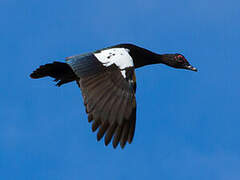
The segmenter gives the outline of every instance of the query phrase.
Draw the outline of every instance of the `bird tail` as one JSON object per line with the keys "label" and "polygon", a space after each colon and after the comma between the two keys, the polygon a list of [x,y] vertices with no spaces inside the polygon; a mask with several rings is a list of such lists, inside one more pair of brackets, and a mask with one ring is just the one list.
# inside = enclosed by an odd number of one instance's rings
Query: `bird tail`
{"label": "bird tail", "polygon": [[49,76],[56,79],[53,80],[57,82],[56,86],[61,86],[61,85],[78,79],[77,77],[69,65],[65,63],[59,62],[54,62],[52,63],[43,65],[38,68],[30,74],[30,77],[34,79],[37,79]]}

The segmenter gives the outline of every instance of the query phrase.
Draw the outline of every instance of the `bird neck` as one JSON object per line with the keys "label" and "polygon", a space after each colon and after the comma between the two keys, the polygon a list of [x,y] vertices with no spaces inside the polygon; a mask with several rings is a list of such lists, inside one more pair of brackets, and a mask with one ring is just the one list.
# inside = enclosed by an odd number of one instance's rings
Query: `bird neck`
{"label": "bird neck", "polygon": [[168,55],[161,55],[153,52],[144,48],[131,44],[121,44],[114,46],[111,48],[117,47],[121,47],[126,48],[130,50],[130,54],[133,59],[135,68],[138,68],[147,65],[163,63],[163,64],[167,64],[168,59],[167,56]]}
{"label": "bird neck", "polygon": [[143,50],[138,51],[137,56],[138,57],[134,58],[136,62],[134,62],[134,63],[136,67],[136,68],[148,65],[155,64],[162,64],[160,63],[166,64],[166,63],[168,59],[165,55],[158,54],[150,51],[146,49],[141,49]]}

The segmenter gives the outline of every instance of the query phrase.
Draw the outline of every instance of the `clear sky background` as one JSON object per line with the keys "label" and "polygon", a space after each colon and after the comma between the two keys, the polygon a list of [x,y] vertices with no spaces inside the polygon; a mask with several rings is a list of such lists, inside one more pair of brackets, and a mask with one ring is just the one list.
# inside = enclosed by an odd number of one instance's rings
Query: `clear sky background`
{"label": "clear sky background", "polygon": [[[144,180],[148,179],[185,180],[191,179],[198,180],[240,180],[240,120],[239,116],[240,84],[240,75],[239,71],[240,61],[240,2],[236,0],[183,0],[179,1],[173,0],[123,0],[119,1],[107,0],[70,0],[66,1],[48,0],[0,0],[0,50],[1,54],[0,87],[0,180],[77,180],[81,179],[98,180],[106,179],[117,180]],[[137,70],[137,101],[138,105],[137,114],[137,123],[134,141],[123,150],[119,148],[115,150],[111,146],[105,147],[103,141],[97,143],[95,134],[93,134],[87,120],[80,91],[76,84],[72,83],[59,88],[55,87],[49,78],[38,80],[30,80],[29,75],[37,66],[56,60],[64,61],[65,57],[91,51],[124,42],[133,43],[159,53],[183,53],[191,64],[199,69],[198,73],[170,68],[163,65],[155,65],[141,68]]]}

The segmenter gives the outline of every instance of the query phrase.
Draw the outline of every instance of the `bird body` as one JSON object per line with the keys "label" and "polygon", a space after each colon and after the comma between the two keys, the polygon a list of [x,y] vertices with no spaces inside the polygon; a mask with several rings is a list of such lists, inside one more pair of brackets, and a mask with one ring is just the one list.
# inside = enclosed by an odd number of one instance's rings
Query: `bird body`
{"label": "bird body", "polygon": [[129,50],[124,48],[110,48],[112,49],[107,49],[100,52],[94,53],[94,55],[103,65],[107,67],[113,64],[114,64],[120,69],[123,76],[126,77],[126,73],[125,69],[127,68],[134,67],[133,60],[131,56],[129,54]]}
{"label": "bird body", "polygon": [[92,130],[95,131],[98,129],[97,140],[100,140],[105,135],[105,145],[107,145],[112,141],[113,147],[116,148],[119,143],[123,149],[127,142],[131,143],[134,135],[136,122],[136,100],[135,96],[136,86],[135,68],[141,67],[145,65],[161,63],[169,66],[196,71],[181,54],[168,54],[160,55],[143,48],[130,44],[120,44],[92,52],[66,58],[66,63],[59,62],[55,62],[41,66],[32,73],[30,77],[35,79],[49,76],[53,78],[57,81],[57,86],[73,81],[76,81],[82,92],[84,103],[88,117],[88,121],[92,123]]}

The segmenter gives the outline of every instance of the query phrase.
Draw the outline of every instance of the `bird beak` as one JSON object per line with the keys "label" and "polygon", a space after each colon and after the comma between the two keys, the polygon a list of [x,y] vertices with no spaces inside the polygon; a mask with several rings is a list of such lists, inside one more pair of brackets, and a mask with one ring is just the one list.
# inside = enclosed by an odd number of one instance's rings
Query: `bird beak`
{"label": "bird beak", "polygon": [[198,71],[197,68],[194,67],[190,65],[185,67],[187,68],[186,69],[197,72]]}

